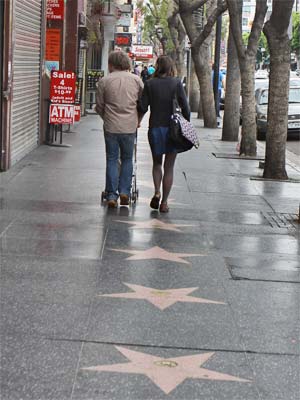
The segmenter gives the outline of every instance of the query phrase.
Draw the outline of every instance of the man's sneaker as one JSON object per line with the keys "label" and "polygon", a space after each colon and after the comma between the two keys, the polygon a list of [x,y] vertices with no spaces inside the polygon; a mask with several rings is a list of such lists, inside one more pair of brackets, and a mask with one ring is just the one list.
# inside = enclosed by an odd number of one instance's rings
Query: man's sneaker
{"label": "man's sneaker", "polygon": [[120,194],[120,205],[123,206],[128,206],[129,204],[129,196],[126,194]]}
{"label": "man's sneaker", "polygon": [[108,208],[117,208],[118,204],[117,200],[113,199],[109,199],[111,200],[108,200],[107,204]]}

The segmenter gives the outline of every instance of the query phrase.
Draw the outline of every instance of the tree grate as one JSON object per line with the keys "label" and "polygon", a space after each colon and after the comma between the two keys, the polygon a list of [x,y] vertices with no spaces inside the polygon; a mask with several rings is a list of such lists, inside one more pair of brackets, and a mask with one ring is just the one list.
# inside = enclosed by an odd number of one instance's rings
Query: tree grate
{"label": "tree grate", "polygon": [[262,214],[266,220],[267,220],[271,227],[275,228],[298,229],[300,228],[299,217],[297,214],[284,213],[266,212],[262,213]]}

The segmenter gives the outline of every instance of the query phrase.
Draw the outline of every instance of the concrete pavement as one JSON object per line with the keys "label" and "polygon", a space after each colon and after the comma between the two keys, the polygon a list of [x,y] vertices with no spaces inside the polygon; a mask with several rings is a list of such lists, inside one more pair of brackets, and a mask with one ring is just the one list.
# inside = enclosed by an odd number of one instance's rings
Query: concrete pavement
{"label": "concrete pavement", "polygon": [[227,157],[235,152],[235,144],[220,142],[220,130],[202,129],[200,121],[194,121],[200,130],[201,148],[178,156],[169,214],[161,215],[147,206],[152,195],[151,158],[147,142],[146,120],[138,136],[138,183],[140,195],[137,205],[110,210],[100,204],[100,194],[104,187],[105,162],[103,136],[100,119],[96,115],[85,117],[72,134],[64,134],[64,141],[72,144],[72,148],[40,147],[7,173],[0,174],[1,295],[2,367],[1,399],[6,400],[156,400],[165,399],[188,400],[291,400],[299,398],[299,283],[300,262],[299,227],[295,221],[300,199],[300,173],[294,161],[289,161],[288,174],[295,182],[275,182],[256,180],[262,173],[256,160],[243,160]]}

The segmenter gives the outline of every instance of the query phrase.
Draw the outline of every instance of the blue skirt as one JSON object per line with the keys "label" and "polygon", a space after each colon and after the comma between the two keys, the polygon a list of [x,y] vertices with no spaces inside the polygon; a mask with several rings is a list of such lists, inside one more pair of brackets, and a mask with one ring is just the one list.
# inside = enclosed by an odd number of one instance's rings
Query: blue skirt
{"label": "blue skirt", "polygon": [[148,138],[152,153],[152,154],[157,155],[162,155],[168,153],[177,153],[177,151],[175,147],[170,140],[169,136],[169,132],[170,128],[168,127],[156,127],[154,128],[150,128],[148,132]]}

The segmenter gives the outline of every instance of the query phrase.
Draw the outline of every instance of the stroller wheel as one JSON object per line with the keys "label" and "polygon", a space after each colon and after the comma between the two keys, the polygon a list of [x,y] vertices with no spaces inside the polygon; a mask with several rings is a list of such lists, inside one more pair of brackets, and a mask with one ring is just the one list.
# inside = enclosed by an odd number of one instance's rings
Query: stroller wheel
{"label": "stroller wheel", "polygon": [[102,203],[107,200],[107,192],[105,191],[104,190],[101,194],[101,201]]}
{"label": "stroller wheel", "polygon": [[135,191],[133,193],[132,191],[131,199],[133,204],[135,204],[137,200],[137,195]]}

